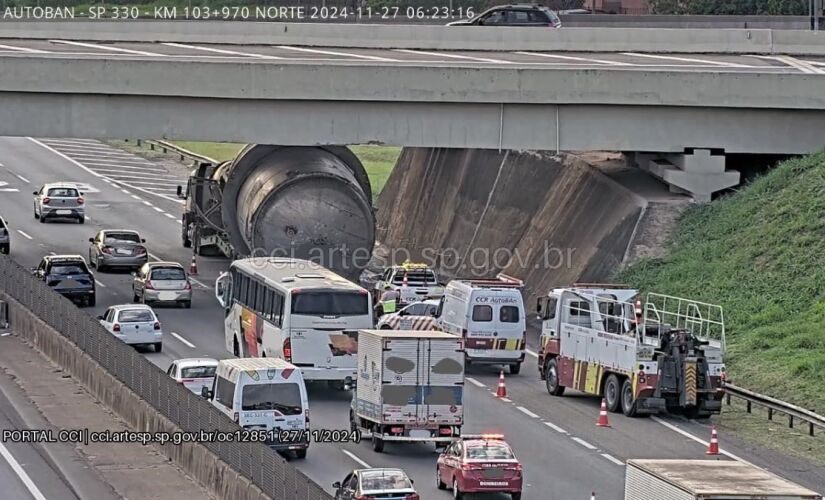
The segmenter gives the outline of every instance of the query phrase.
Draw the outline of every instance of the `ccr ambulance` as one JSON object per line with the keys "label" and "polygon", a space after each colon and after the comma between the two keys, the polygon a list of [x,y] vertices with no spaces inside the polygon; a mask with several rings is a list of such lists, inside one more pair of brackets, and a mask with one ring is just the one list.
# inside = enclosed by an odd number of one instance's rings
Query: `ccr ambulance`
{"label": "ccr ambulance", "polygon": [[494,364],[507,365],[511,374],[518,374],[525,357],[526,339],[526,321],[522,294],[523,282],[500,273],[496,279],[480,280],[454,280],[448,283],[443,297],[435,314],[435,325],[437,329],[460,336],[465,340],[466,364]]}

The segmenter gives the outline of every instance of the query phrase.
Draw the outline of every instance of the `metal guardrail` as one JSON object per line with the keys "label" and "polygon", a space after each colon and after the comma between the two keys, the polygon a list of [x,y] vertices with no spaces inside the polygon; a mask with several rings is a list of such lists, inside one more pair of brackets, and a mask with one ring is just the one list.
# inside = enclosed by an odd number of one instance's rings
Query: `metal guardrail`
{"label": "metal guardrail", "polygon": [[158,148],[164,153],[173,152],[178,154],[181,160],[189,160],[196,166],[206,163],[215,165],[219,163],[217,160],[198,154],[176,145],[170,142],[159,140],[144,140],[138,139],[136,142],[138,146],[148,145],[150,150],[154,150]]}
{"label": "metal guardrail", "polygon": [[[57,293],[7,256],[0,256],[0,291],[14,299],[62,335],[69,339],[95,361],[152,407],[171,421],[183,431],[196,433],[201,430],[213,430],[229,434],[236,432],[240,427],[206,401],[177,383],[133,348],[117,339],[102,327],[97,320]],[[272,499],[283,500],[331,500],[331,495],[273,450],[260,443],[218,442],[200,442],[233,469],[250,480]]]}
{"label": "metal guardrail", "polygon": [[725,387],[727,404],[731,405],[731,397],[736,397],[746,401],[746,412],[751,413],[753,404],[767,408],[769,420],[773,420],[773,416],[775,412],[786,414],[788,417],[789,428],[793,428],[795,419],[802,421],[807,423],[809,428],[808,434],[813,437],[815,426],[825,430],[825,417],[814,412],[786,402],[739,387],[732,384],[726,384]]}

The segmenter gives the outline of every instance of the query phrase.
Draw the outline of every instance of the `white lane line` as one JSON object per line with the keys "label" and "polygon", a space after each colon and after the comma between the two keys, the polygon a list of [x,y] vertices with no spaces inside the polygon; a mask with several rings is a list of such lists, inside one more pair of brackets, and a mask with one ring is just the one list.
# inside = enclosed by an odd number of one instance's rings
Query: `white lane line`
{"label": "white lane line", "polygon": [[197,46],[170,42],[164,42],[163,45],[180,48],[211,52],[229,55],[267,59],[283,59],[283,58],[275,56],[251,53],[208,47]]}
{"label": "white lane line", "polygon": [[79,155],[85,155],[87,156],[92,153],[108,156],[125,156],[130,157],[135,155],[127,152],[115,150],[105,145],[96,146],[89,144],[82,144],[49,140],[48,144],[58,147],[63,148]]}
{"label": "white lane line", "polygon": [[30,183],[30,181],[24,177],[18,174],[13,174],[17,177],[22,181],[26,183]]}
{"label": "white lane line", "polygon": [[145,200],[142,200],[142,203],[147,206],[152,207],[153,207],[153,204]]}
{"label": "white lane line", "polygon": [[131,197],[136,200],[141,201],[143,200],[138,196],[133,194],[132,193]]}
{"label": "white lane line", "polygon": [[529,349],[525,349],[526,354],[527,354],[535,358],[538,358],[538,354],[536,352]]}
{"label": "white lane line", "polygon": [[197,284],[205,289],[209,289],[211,288],[200,281],[190,276],[189,280]]}
{"label": "white lane line", "polygon": [[[139,181],[133,180],[129,180],[129,186],[127,187],[136,188],[135,184],[145,185],[152,186],[162,186],[166,190],[174,191],[174,189],[165,187],[170,185],[170,183],[174,185],[174,183],[168,182],[176,179],[161,179],[165,182]],[[116,175],[106,174],[115,179],[122,178],[124,179],[137,178],[137,176],[123,175]],[[122,184],[126,184],[127,182],[121,181]],[[148,187],[145,189],[153,189]]]}
{"label": "white lane line", "polygon": [[182,224],[182,220],[178,219],[177,221],[181,226]]}
{"label": "white lane line", "polygon": [[394,51],[412,54],[433,56],[481,62],[505,64],[512,64],[515,62],[505,60],[485,58],[475,57],[456,54],[443,53],[429,52],[417,50],[401,49],[393,49]]}
{"label": "white lane line", "polygon": [[34,239],[29,235],[21,230],[18,229],[17,232],[26,238],[30,240]]}
{"label": "white lane line", "polygon": [[160,57],[164,56],[163,54],[141,51],[110,46],[93,44],[73,41],[59,40],[49,40],[50,43],[65,44],[108,51],[125,53],[137,55]]}
{"label": "white lane line", "polygon": [[706,64],[718,66],[731,67],[747,67],[747,66],[739,63],[735,63],[702,59],[660,55],[646,54],[631,52],[623,52],[622,55],[633,57],[680,61],[685,62],[690,62]]}
{"label": "white lane line", "polygon": [[121,189],[121,193],[122,192],[125,194],[129,195],[131,194],[128,190],[124,189]]}
{"label": "white lane line", "polygon": [[[678,433],[687,438],[701,444],[706,447],[709,446],[709,442],[702,439],[678,427],[655,416],[649,417],[654,421],[673,431]],[[754,465],[735,455],[720,448],[720,453],[730,458],[744,463],[750,465]]]}
{"label": "white lane line", "polygon": [[176,217],[173,215],[169,213],[164,213],[165,216],[171,219],[175,219]]}
{"label": "white lane line", "polygon": [[46,500],[46,497],[41,492],[22,467],[3,444],[0,441],[0,453],[8,463],[12,469],[28,490],[35,500]]}
{"label": "white lane line", "polygon": [[601,456],[613,463],[620,466],[624,466],[625,464],[621,461],[611,455],[607,453],[601,453]]}
{"label": "white lane line", "polygon": [[386,62],[398,62],[398,60],[384,57],[366,55],[335,51],[313,49],[302,47],[296,47],[280,45],[277,48],[302,52],[322,54],[339,56]]}
{"label": "white lane line", "polygon": [[32,137],[26,137],[31,141],[35,143],[72,163],[86,171],[96,177],[100,178],[104,177],[102,175],[95,172],[84,165],[75,160],[71,158],[65,154]]}
{"label": "white lane line", "polygon": [[95,278],[95,283],[99,286],[103,288],[106,288],[107,286],[101,282],[96,279]]}
{"label": "white lane line", "polygon": [[[154,173],[145,169],[138,169],[137,172],[132,172],[118,169],[106,168],[100,168],[92,167],[101,172],[105,172],[105,175],[112,177],[134,178],[147,179],[158,179],[162,180],[175,181],[179,179],[178,177],[163,173]],[[166,176],[166,179],[161,178]]]}
{"label": "white lane line", "polygon": [[817,61],[799,60],[801,61],[808,64],[818,66],[825,66],[825,61]]}
{"label": "white lane line", "polygon": [[356,462],[362,466],[366,468],[371,468],[371,466],[366,462],[357,457],[356,455],[352,453],[347,450],[342,449],[341,451],[346,455]]}
{"label": "white lane line", "polygon": [[562,428],[549,421],[545,421],[544,424],[545,425],[558,432],[564,434],[568,434],[568,432]]}
{"label": "white lane line", "polygon": [[164,210],[162,208],[154,206],[155,207],[151,207],[158,212],[164,212]]}
{"label": "white lane line", "polygon": [[180,335],[175,332],[170,332],[170,334],[184,344],[191,348],[196,348],[196,346],[190,342]]}
{"label": "white lane line", "polygon": [[151,253],[148,253],[149,257],[157,261],[162,261],[162,259],[161,259],[155,255]]}
{"label": "white lane line", "polygon": [[0,44],[0,48],[4,49],[11,50],[28,53],[50,53],[50,52],[42,50],[28,48],[26,47],[20,47],[8,45],[4,45]]}
{"label": "white lane line", "polygon": [[485,386],[484,384],[473,378],[469,377],[465,377],[465,380],[478,387],[484,388]]}
{"label": "white lane line", "polygon": [[532,418],[536,418],[536,419],[540,418],[539,416],[528,409],[521,406],[516,407],[519,411]]}
{"label": "white lane line", "polygon": [[56,252],[50,251],[49,254],[52,255],[57,255]]}
{"label": "white lane line", "polygon": [[512,401],[510,399],[506,398],[497,398],[504,402],[511,403]]}
{"label": "white lane line", "polygon": [[584,447],[592,450],[596,450],[598,448],[597,447],[586,441],[578,437],[572,437],[571,439]]}
{"label": "white lane line", "polygon": [[825,70],[816,67],[804,61],[788,56],[777,56],[772,58],[795,68],[805,73],[810,74],[825,74]]}
{"label": "white lane line", "polygon": [[591,63],[597,63],[606,65],[625,66],[633,66],[633,64],[629,63],[599,59],[595,59],[571,56],[532,52],[528,52],[518,51],[514,54],[524,55],[567,60],[588,62]]}

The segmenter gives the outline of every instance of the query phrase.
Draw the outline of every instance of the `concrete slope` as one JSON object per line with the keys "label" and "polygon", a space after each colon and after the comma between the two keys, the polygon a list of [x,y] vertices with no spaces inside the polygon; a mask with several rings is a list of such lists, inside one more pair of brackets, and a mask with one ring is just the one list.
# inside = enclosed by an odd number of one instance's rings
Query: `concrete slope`
{"label": "concrete slope", "polygon": [[622,260],[647,202],[579,159],[571,156],[509,151],[413,148],[405,148],[378,201],[378,239],[390,249],[390,258],[397,261],[406,256],[436,265],[443,279],[492,276],[502,271],[525,280],[529,299],[555,285],[562,285],[578,280],[598,280],[606,278]]}

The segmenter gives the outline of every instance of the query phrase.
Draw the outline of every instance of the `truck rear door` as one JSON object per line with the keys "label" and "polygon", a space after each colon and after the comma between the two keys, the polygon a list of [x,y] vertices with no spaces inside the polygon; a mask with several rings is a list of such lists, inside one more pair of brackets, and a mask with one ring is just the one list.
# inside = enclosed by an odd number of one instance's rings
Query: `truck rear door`
{"label": "truck rear door", "polygon": [[[413,425],[418,424],[423,415],[420,407],[423,396],[421,386],[424,379],[421,366],[422,359],[420,339],[400,338],[398,339],[384,339],[383,362],[381,382],[382,386],[381,395],[383,420],[387,422]],[[425,418],[421,423],[427,422]]]}
{"label": "truck rear door", "polygon": [[456,425],[461,425],[463,418],[464,353],[461,340],[457,339],[428,339],[422,340],[421,360],[419,364],[425,371],[423,394],[423,403],[420,407],[420,416],[425,417],[428,423]]}

